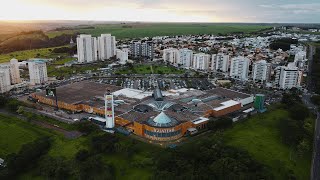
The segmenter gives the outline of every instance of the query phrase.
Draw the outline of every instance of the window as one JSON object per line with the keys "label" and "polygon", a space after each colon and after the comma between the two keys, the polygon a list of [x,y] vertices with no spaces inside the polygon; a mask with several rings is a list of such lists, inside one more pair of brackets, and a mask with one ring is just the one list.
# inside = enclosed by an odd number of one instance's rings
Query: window
{"label": "window", "polygon": [[146,130],[144,130],[144,133],[149,136],[158,137],[162,137],[160,138],[165,137],[171,137],[176,136],[180,134],[181,134],[181,130],[170,132],[163,133],[159,132],[154,132]]}

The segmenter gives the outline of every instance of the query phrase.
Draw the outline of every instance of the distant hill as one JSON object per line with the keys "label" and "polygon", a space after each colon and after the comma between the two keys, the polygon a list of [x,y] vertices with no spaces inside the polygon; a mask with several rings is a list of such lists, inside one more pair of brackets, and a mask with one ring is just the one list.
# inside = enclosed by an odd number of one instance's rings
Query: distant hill
{"label": "distant hill", "polygon": [[7,35],[1,35],[0,38],[0,54],[8,53],[16,51],[35,49],[52,47],[61,46],[65,45],[69,43],[71,38],[75,41],[76,35],[77,34],[62,34],[58,36],[51,38],[50,38],[42,31],[32,31],[28,32],[23,32]]}

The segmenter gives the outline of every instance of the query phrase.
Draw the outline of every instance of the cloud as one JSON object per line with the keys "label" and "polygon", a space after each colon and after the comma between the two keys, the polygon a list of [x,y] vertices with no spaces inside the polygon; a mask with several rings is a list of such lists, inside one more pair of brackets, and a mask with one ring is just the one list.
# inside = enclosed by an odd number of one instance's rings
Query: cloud
{"label": "cloud", "polygon": [[[170,21],[174,21],[174,16],[179,16],[179,20],[184,19],[191,19],[195,22],[198,18],[199,21],[208,20],[228,22],[316,22],[320,23],[320,4],[319,0],[264,0],[263,4],[258,0],[169,0],[10,0],[0,7],[0,18],[13,16],[18,17],[29,17],[28,13],[23,14],[15,13],[8,13],[13,6],[13,2],[18,2],[14,12],[20,12],[20,9],[26,9],[23,12],[30,12],[34,17],[34,10],[42,13],[43,17],[48,17],[60,19],[86,19],[125,20],[132,21],[144,19],[153,19],[147,16],[163,16],[167,14],[171,17]],[[49,16],[49,12],[58,12]]]}

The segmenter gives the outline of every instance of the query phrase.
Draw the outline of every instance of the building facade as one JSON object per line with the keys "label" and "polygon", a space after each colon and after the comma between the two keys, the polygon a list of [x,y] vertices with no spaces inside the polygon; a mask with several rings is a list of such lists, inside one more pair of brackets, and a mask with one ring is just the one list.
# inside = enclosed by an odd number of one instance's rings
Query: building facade
{"label": "building facade", "polygon": [[265,60],[260,60],[262,61],[255,62],[253,65],[252,72],[253,70],[253,75],[252,77],[254,81],[268,82],[270,80],[271,74],[271,64],[266,62]]}
{"label": "building facade", "polygon": [[193,58],[193,62],[192,63],[193,69],[200,70],[207,70],[209,69],[209,65],[210,59],[211,58],[210,55],[202,53],[198,53],[200,54],[195,54]]}
{"label": "building facade", "polygon": [[229,68],[229,55],[226,55],[222,53],[218,53],[220,54],[213,54],[212,57],[211,69],[214,71],[228,72]]}
{"label": "building facade", "polygon": [[180,56],[179,54],[180,57],[179,64],[183,65],[181,66],[185,68],[189,68],[191,67],[191,63],[193,59],[193,51],[186,48],[182,49],[180,49],[179,52]]}
{"label": "building facade", "polygon": [[140,42],[135,41],[131,43],[130,48],[130,53],[131,57],[136,58],[140,57],[141,51],[141,42]]}
{"label": "building facade", "polygon": [[116,55],[116,43],[115,36],[111,36],[111,34],[101,34],[100,38],[99,36],[98,39],[98,55],[99,55],[98,59],[102,60],[109,59],[114,56]]}
{"label": "building facade", "polygon": [[116,58],[119,59],[121,65],[122,64],[126,64],[128,60],[128,54],[129,50],[127,49],[121,49],[123,50],[117,49],[116,52]]}
{"label": "building facade", "polygon": [[239,56],[231,59],[230,72],[230,77],[241,80],[248,80],[249,69],[250,61],[249,59],[241,56]]}
{"label": "building facade", "polygon": [[98,60],[98,47],[97,40],[95,37],[91,37],[91,35],[80,35],[77,39],[77,48],[78,62],[81,63],[88,63],[93,62]]}
{"label": "building facade", "polygon": [[154,47],[153,42],[149,41],[143,42],[143,43],[139,41],[135,41],[131,43],[130,48],[130,53],[131,57],[136,58],[145,57],[143,58],[153,59],[154,57]]}
{"label": "building facade", "polygon": [[48,80],[47,70],[46,63],[42,61],[34,60],[36,61],[28,61],[29,74],[30,78],[30,85],[36,85],[46,83]]}
{"label": "building facade", "polygon": [[291,67],[279,66],[281,67],[277,67],[275,71],[276,71],[275,83],[274,85],[280,89],[290,89],[295,87],[296,88],[300,87],[301,82],[303,73],[300,71],[299,71],[297,67]]}
{"label": "building facade", "polygon": [[10,74],[10,65],[6,64],[1,64],[0,67],[0,93],[4,93],[10,91],[11,87]]}
{"label": "building facade", "polygon": [[175,66],[179,66],[177,65],[180,64],[180,55],[179,50],[178,50],[174,48],[170,48],[168,49],[164,49],[163,52],[163,59],[165,62],[169,62]]}
{"label": "building facade", "polygon": [[154,57],[154,46],[152,41],[145,41],[147,42],[143,42],[141,45],[141,55],[139,56],[147,58],[152,60]]}
{"label": "building facade", "polygon": [[11,84],[17,84],[21,83],[20,73],[19,71],[19,67],[18,60],[16,59],[11,59],[10,62],[10,70]]}

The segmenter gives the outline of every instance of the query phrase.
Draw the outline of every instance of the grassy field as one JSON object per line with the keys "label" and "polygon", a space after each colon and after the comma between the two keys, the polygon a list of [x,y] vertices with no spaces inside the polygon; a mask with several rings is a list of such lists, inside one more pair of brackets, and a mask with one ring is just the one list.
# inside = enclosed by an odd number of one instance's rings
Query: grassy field
{"label": "grassy field", "polygon": [[95,26],[95,29],[79,29],[72,31],[68,30],[47,32],[48,37],[52,37],[63,34],[69,34],[77,32],[82,33],[91,34],[94,36],[99,36],[104,33],[111,33],[119,39],[127,38],[131,38],[150,37],[168,35],[178,35],[201,34],[218,34],[220,33],[225,34],[239,32],[247,33],[254,32],[258,31],[263,29],[270,28],[269,26],[255,25],[228,24],[196,24],[188,23],[190,24],[182,23],[166,23],[144,24],[140,23],[138,24],[127,24],[99,25]]}
{"label": "grassy field", "polygon": [[9,59],[15,58],[19,60],[27,60],[31,58],[52,58],[57,57],[62,55],[64,54],[56,54],[51,52],[55,47],[51,48],[46,48],[29,50],[19,51],[14,52],[6,54],[1,54],[0,57],[0,63],[7,62],[11,60]]}
{"label": "grassy field", "polygon": [[284,174],[284,170],[292,170],[298,179],[304,180],[309,178],[310,173],[311,157],[298,157],[296,153],[289,147],[283,144],[280,137],[277,126],[280,119],[288,117],[288,112],[281,109],[277,109],[272,111],[262,114],[257,115],[243,122],[236,124],[235,127],[225,132],[225,138],[228,144],[246,150],[256,159],[260,162],[269,166],[272,168],[273,172],[277,179],[285,179]]}
{"label": "grassy field", "polygon": [[14,153],[18,152],[22,145],[26,143],[31,142],[42,135],[42,132],[38,129],[29,125],[29,124],[18,120],[12,117],[7,116],[0,114],[0,157],[4,157],[6,155],[10,153]]}
{"label": "grassy field", "polygon": [[182,70],[179,70],[173,67],[163,66],[152,66],[152,69],[150,65],[138,65],[131,68],[127,68],[117,71],[116,74],[152,74],[152,70],[154,74],[182,74],[186,71]]}
{"label": "grassy field", "polygon": [[71,30],[64,30],[62,31],[51,31],[46,33],[46,34],[49,38],[53,38],[57,36],[59,36],[65,34],[69,35],[70,33],[70,35],[75,33],[75,31]]}
{"label": "grassy field", "polygon": [[[10,116],[0,114],[0,159],[11,153],[18,152],[22,145],[42,136],[49,136],[54,140],[51,148],[46,156],[59,157],[63,157],[68,160],[72,160],[77,152],[81,149],[89,149],[90,137],[92,136],[83,136],[74,140],[65,139],[63,135],[31,124]],[[148,158],[151,154],[159,149],[152,145],[140,142],[138,142],[134,145],[136,150],[133,156],[129,158],[120,153],[110,155],[106,154],[101,155],[104,162],[110,162],[114,165],[117,179],[137,179],[141,180],[148,179],[152,174],[152,166],[143,168],[137,167],[137,163]],[[44,179],[46,178],[39,177],[37,168],[32,170],[22,175],[19,179]],[[118,135],[122,143],[131,143],[131,139],[124,136]],[[55,124],[57,122],[51,122]],[[131,145],[130,148],[134,148]]]}

